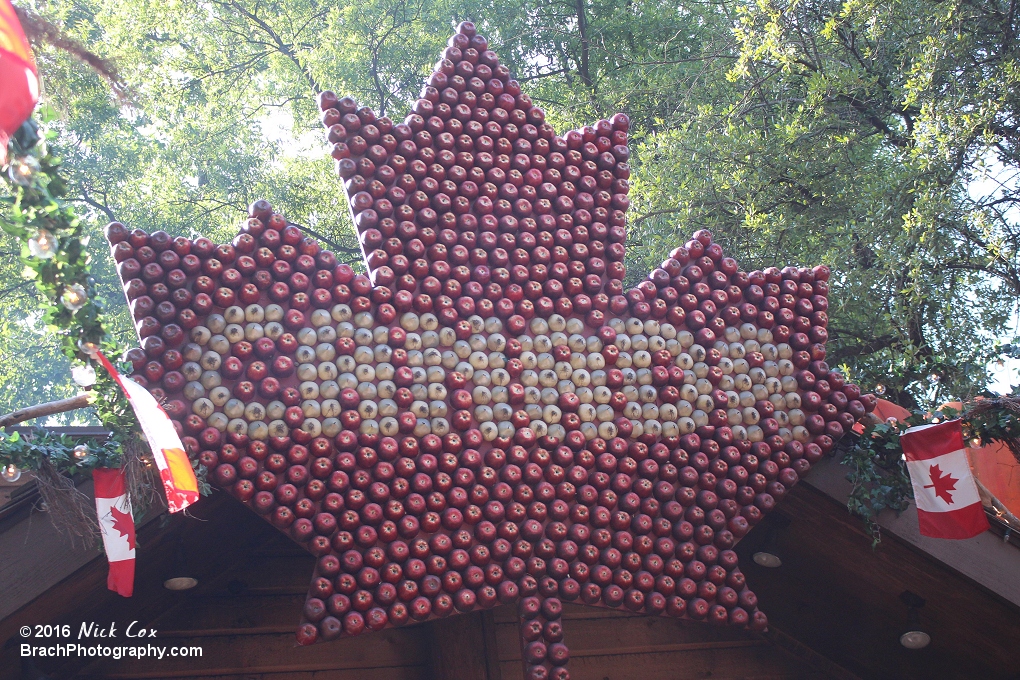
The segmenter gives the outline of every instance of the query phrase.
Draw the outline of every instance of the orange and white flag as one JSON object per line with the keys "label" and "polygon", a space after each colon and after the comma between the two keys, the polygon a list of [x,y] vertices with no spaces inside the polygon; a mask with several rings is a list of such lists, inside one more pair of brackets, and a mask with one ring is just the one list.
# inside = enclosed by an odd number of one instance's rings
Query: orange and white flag
{"label": "orange and white flag", "polygon": [[129,378],[122,376],[101,352],[96,356],[126,394],[150,447],[164,485],[169,511],[173,513],[181,511],[199,499],[198,483],[193,469],[180,438],[167,415],[147,390]]}
{"label": "orange and white flag", "polygon": [[108,588],[124,597],[131,597],[133,593],[135,566],[135,526],[130,502],[126,490],[124,469],[95,468],[93,474],[96,508],[105,551],[109,561]]}

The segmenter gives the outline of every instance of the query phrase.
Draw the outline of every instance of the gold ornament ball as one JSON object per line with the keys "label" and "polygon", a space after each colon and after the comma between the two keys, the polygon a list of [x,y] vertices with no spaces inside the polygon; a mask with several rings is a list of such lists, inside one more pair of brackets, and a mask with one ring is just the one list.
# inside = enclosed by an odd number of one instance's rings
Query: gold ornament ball
{"label": "gold ornament ball", "polygon": [[82,339],[78,343],[79,348],[82,352],[91,357],[95,357],[98,353],[100,348],[98,343],[93,342]]}
{"label": "gold ornament ball", "polygon": [[8,175],[12,181],[21,186],[27,186],[31,184],[33,176],[41,168],[38,160],[31,156],[24,156],[14,160],[10,165],[8,171]]}
{"label": "gold ornament ball", "polygon": [[88,299],[87,293],[84,287],[80,284],[76,283],[66,287],[61,297],[61,302],[66,308],[72,312],[76,312],[84,306]]}
{"label": "gold ornament ball", "polygon": [[12,483],[17,482],[20,478],[22,474],[20,469],[12,463],[4,467],[0,475],[5,481]]}
{"label": "gold ornament ball", "polygon": [[38,233],[34,237],[29,240],[28,245],[29,251],[32,256],[42,259],[49,259],[55,256],[57,251],[58,243],[57,239],[53,233],[45,229],[40,229]]}
{"label": "gold ornament ball", "polygon": [[88,447],[84,444],[79,444],[74,447],[73,452],[74,459],[81,460],[87,457],[89,453]]}

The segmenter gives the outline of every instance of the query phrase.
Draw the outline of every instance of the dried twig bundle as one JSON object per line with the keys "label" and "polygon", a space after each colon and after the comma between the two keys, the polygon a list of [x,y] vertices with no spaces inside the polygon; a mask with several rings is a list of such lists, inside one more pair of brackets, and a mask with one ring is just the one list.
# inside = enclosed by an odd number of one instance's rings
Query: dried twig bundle
{"label": "dried twig bundle", "polygon": [[73,546],[78,538],[85,547],[92,547],[101,536],[93,500],[77,489],[72,480],[55,469],[48,459],[43,458],[41,465],[34,473],[41,496],[46,505],[51,522],[59,532],[68,535]]}
{"label": "dried twig bundle", "polygon": [[973,434],[986,441],[995,440],[1002,441],[1009,449],[1018,462],[1020,462],[1020,406],[1020,398],[1014,397],[995,397],[997,398],[978,399],[970,403],[962,416],[965,421],[969,422]]}

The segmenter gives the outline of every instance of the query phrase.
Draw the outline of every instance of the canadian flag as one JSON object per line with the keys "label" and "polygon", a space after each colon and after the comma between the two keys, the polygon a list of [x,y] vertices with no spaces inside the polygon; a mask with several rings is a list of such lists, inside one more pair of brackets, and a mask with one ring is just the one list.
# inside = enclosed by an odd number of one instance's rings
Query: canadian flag
{"label": "canadian flag", "polygon": [[124,469],[95,468],[93,472],[94,488],[96,506],[104,547],[109,563],[108,588],[124,597],[132,597],[135,567],[135,528],[131,506],[126,490]]}
{"label": "canadian flag", "polygon": [[928,537],[951,539],[964,539],[974,537],[990,528],[981,503],[977,487],[967,459],[962,433],[961,423],[958,419],[941,423],[914,427],[905,431],[900,438],[912,484],[919,520],[920,533]]}
{"label": "canadian flag", "polygon": [[128,399],[150,448],[164,486],[169,511],[173,513],[181,511],[199,499],[198,483],[193,469],[180,438],[166,413],[147,390],[129,378],[123,377],[101,352],[97,352],[97,358],[121,387]]}

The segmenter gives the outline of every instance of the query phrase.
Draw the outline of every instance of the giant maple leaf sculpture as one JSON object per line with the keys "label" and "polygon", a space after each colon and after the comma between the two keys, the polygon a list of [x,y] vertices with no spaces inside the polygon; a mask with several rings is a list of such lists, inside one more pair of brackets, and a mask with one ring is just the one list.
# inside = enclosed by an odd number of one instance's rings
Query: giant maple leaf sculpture
{"label": "giant maple leaf sculpture", "polygon": [[527,678],[568,678],[561,614],[562,600],[761,629],[767,624],[737,565],[733,546],[875,401],[825,364],[827,268],[743,271],[701,230],[634,289],[623,290],[628,178],[627,117],[622,115],[558,137],[470,23],[460,25],[411,114],[400,125],[327,92],[319,98],[328,138],[346,189],[369,275],[358,275],[260,200],[231,246],[111,226],[107,231],[142,342],[129,356],[217,483],[319,557],[297,637],[305,644],[518,601]]}

